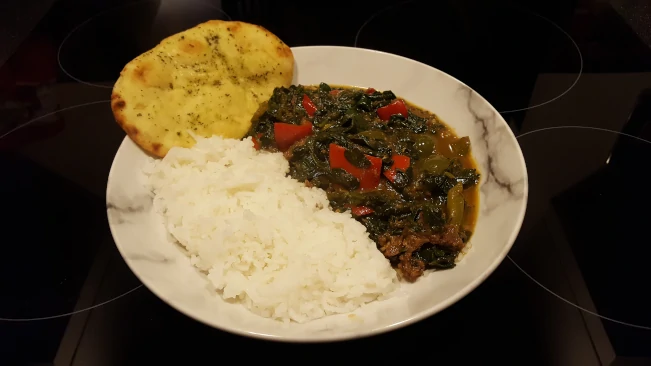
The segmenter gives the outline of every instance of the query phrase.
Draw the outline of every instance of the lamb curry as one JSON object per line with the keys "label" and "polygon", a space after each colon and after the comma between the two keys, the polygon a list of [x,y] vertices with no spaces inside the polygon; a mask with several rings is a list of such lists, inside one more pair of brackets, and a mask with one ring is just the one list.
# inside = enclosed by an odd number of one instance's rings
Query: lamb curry
{"label": "lamb curry", "polygon": [[318,86],[295,86],[276,88],[268,102],[263,104],[254,117],[248,134],[258,149],[283,152],[290,165],[290,175],[295,179],[325,190],[333,210],[342,211],[350,210],[354,218],[364,225],[380,251],[388,258],[404,279],[414,281],[429,269],[439,270],[452,268],[472,235],[476,219],[479,174],[472,156],[469,137],[458,137],[434,114],[407,103],[392,92],[346,87],[333,87],[323,83]]}

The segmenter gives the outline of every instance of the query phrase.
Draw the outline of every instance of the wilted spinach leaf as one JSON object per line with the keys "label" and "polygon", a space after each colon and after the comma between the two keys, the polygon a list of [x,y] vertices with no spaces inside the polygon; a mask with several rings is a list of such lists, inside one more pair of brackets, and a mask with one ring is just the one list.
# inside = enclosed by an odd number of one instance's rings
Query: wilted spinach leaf
{"label": "wilted spinach leaf", "polygon": [[355,149],[345,149],[344,156],[348,162],[349,162],[354,166],[361,169],[365,169],[370,167],[371,163],[365,155],[361,152]]}
{"label": "wilted spinach leaf", "polygon": [[449,250],[438,245],[430,245],[428,246],[424,246],[419,250],[414,253],[414,257],[423,261],[428,269],[447,269],[455,267],[455,262],[458,252]]}
{"label": "wilted spinach leaf", "polygon": [[354,190],[359,187],[359,183],[358,179],[343,169],[339,168],[331,169],[330,177],[332,182],[340,185],[345,188],[350,190]]}
{"label": "wilted spinach leaf", "polygon": [[319,90],[323,92],[330,92],[332,90],[330,86],[327,84],[323,82],[321,82],[319,86]]}

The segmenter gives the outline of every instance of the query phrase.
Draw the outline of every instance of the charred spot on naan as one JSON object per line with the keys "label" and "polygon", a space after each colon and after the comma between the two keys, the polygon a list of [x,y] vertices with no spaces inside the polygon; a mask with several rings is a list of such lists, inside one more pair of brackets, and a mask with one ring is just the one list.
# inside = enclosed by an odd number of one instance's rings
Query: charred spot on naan
{"label": "charred spot on naan", "polygon": [[117,100],[114,104],[114,108],[115,108],[120,110],[125,108],[126,104],[127,103],[123,100]]}
{"label": "charred spot on naan", "polygon": [[279,46],[276,50],[278,55],[281,57],[286,58],[293,57],[292,54],[291,50],[289,47],[285,46],[286,47]]}
{"label": "charred spot on naan", "polygon": [[207,52],[207,45],[203,42],[193,39],[189,39],[185,38],[179,43],[179,49],[183,52],[189,54],[201,54]]}
{"label": "charred spot on naan", "polygon": [[140,132],[136,126],[126,123],[125,116],[123,112],[126,107],[126,103],[117,93],[113,93],[111,97],[111,104],[114,115],[115,121],[119,124],[131,139],[137,139]]}
{"label": "charred spot on naan", "polygon": [[139,80],[145,83],[147,82],[146,75],[148,71],[148,68],[146,64],[140,64],[135,67],[135,68],[133,72],[135,77],[135,79]]}
{"label": "charred spot on naan", "polygon": [[115,117],[117,123],[121,126],[123,126],[125,121],[124,120],[124,116],[123,111],[126,106],[126,102],[117,94],[113,93],[111,97],[111,107],[114,113],[114,117]]}
{"label": "charred spot on naan", "polygon": [[162,144],[158,143],[152,143],[152,148],[153,152],[157,155],[159,155],[162,147]]}
{"label": "charred spot on naan", "polygon": [[139,135],[140,131],[134,126],[125,126],[127,134],[131,137],[135,137]]}

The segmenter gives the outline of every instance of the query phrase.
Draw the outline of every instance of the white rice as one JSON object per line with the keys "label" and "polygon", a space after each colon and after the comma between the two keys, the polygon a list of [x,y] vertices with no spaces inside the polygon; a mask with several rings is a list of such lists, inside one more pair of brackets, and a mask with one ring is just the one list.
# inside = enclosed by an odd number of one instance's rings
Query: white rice
{"label": "white rice", "polygon": [[213,137],[208,139],[199,138],[194,148],[172,148],[163,160],[154,160],[145,169],[152,190],[155,194],[154,207],[163,216],[168,231],[188,252],[194,265],[206,273],[209,281],[224,299],[241,303],[253,312],[262,316],[284,321],[304,322],[328,315],[351,312],[364,304],[388,297],[398,286],[397,275],[369,237],[364,227],[348,213],[336,213],[331,210],[325,192],[316,188],[310,188],[286,175],[290,168],[281,153],[256,152],[250,139],[243,141]]}

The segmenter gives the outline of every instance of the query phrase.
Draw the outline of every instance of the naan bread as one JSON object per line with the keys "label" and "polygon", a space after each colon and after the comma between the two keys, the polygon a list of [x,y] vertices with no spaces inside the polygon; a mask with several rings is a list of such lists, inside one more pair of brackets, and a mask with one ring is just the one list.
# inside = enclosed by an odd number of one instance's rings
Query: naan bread
{"label": "naan bread", "polygon": [[111,106],[116,120],[132,140],[149,153],[162,157],[174,146],[189,147],[194,145],[195,141],[187,131],[206,138],[215,135],[232,138],[242,138],[250,127],[250,121],[260,104],[270,97],[275,87],[290,86],[293,75],[294,59],[290,48],[272,33],[262,27],[242,22],[213,20],[164,39],[159,45],[134,59],[124,67],[114,87],[111,99]]}

